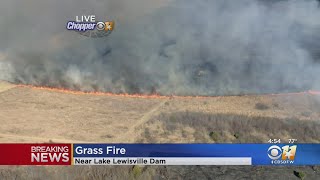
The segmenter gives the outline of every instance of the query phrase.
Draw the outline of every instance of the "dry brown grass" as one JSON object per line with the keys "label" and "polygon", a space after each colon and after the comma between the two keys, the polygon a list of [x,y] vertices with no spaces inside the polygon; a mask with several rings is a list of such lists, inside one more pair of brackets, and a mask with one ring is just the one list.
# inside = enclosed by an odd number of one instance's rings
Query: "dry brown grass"
{"label": "dry brown grass", "polygon": [[[244,96],[201,98],[178,98],[156,99],[126,98],[107,96],[73,95],[56,92],[17,87],[10,85],[4,85],[0,87],[7,87],[0,94],[0,142],[83,142],[87,141],[94,142],[153,142],[157,143],[166,142],[242,142],[265,142],[270,138],[297,138],[299,142],[319,142],[319,133],[320,101],[316,100],[316,96],[303,95],[299,96]],[[291,179],[295,178],[293,171],[305,172],[308,178],[316,180],[319,175],[318,167],[294,167],[290,168],[282,167],[278,168],[242,167],[192,166],[162,166],[134,168],[130,166],[112,167],[100,166],[86,167],[0,167],[0,179],[150,179],[235,179],[266,179],[272,178]],[[257,103],[261,103],[270,107],[260,110],[255,108]]]}
{"label": "dry brown grass", "polygon": [[[107,180],[111,179],[116,180],[121,180],[125,179],[130,180],[147,180],[156,179],[160,180],[173,179],[216,179],[220,180],[229,179],[287,179],[296,179],[296,172],[301,172],[305,174],[306,179],[319,179],[320,175],[320,171],[312,167],[303,166],[301,167],[285,167],[281,166],[277,167],[263,167],[257,166],[253,167],[247,166],[151,166],[139,167],[138,170],[132,166],[74,166],[68,167],[16,167],[12,168],[4,167],[0,167],[0,179],[31,180],[40,180],[44,179],[51,180],[60,180],[64,179],[73,180],[85,180],[89,179],[100,180]],[[138,174],[134,174],[138,171]]]}
{"label": "dry brown grass", "polygon": [[[154,127],[146,127],[146,122],[155,118],[162,113],[190,112],[212,114],[229,114],[252,117],[266,117],[282,119],[291,118],[305,120],[315,120],[320,118],[319,101],[315,101],[315,96],[304,95],[292,96],[243,96],[221,97],[185,98],[175,98],[155,99],[133,98],[109,96],[77,95],[51,91],[19,87],[1,82],[0,87],[11,87],[0,93],[0,128],[0,142],[46,142],[50,140],[57,142],[133,142],[148,128],[152,129]],[[166,132],[162,132],[161,125],[158,121],[158,131],[161,132],[160,137],[166,137],[166,141],[178,142],[188,138],[193,139],[194,129],[186,127],[182,129],[181,135],[185,138],[179,138],[179,136],[166,136]],[[261,110],[255,108],[258,103],[268,106],[269,108]],[[200,134],[194,135],[201,139]],[[158,136],[159,142],[163,142]]]}
{"label": "dry brown grass", "polygon": [[7,82],[1,81],[0,79],[0,93],[4,91],[8,90],[14,87],[16,86]]}
{"label": "dry brown grass", "polygon": [[120,97],[102,96],[76,95],[53,92],[18,87],[7,91],[0,93],[0,122],[3,126],[0,126],[0,142],[42,142],[51,139],[56,142],[119,142],[120,135],[124,135],[130,128],[133,125],[143,117],[145,113],[149,111],[159,104],[159,100],[155,99],[140,99]]}
{"label": "dry brown grass", "polygon": [[284,119],[265,117],[248,116],[233,114],[213,114],[194,112],[176,112],[178,113],[162,114],[147,123],[146,127],[147,131],[141,136],[140,142],[187,142],[206,143],[213,142],[224,143],[228,142],[247,143],[266,143],[271,138],[281,138],[285,143],[290,138],[295,138],[301,143],[320,143],[320,121],[315,121],[300,120],[296,118],[288,118]]}

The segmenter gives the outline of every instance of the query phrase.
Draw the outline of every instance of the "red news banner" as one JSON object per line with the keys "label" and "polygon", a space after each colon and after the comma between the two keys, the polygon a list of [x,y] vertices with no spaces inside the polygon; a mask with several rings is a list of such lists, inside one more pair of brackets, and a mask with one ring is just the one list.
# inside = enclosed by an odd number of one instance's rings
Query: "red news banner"
{"label": "red news banner", "polygon": [[72,149],[71,144],[0,144],[0,165],[71,165],[72,155]]}

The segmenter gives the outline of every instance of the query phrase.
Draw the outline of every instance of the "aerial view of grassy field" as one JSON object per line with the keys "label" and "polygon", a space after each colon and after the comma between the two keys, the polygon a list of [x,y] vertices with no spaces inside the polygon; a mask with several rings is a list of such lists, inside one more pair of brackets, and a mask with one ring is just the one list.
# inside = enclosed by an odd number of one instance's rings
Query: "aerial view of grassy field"
{"label": "aerial view of grassy field", "polygon": [[[48,143],[74,143],[78,142],[89,143],[189,143],[266,143],[269,138],[280,138],[284,140],[291,138],[298,138],[300,143],[320,143],[320,125],[319,121],[320,113],[320,96],[306,92],[302,93],[263,95],[202,97],[182,97],[151,95],[126,95],[101,93],[97,94],[36,87],[15,85],[2,81],[0,85],[1,90],[0,97],[0,120],[2,125],[0,131],[0,142],[5,143],[17,142]],[[88,169],[80,167],[59,168],[55,167],[32,168],[21,167],[14,169],[2,167],[2,178],[10,177],[15,174],[19,179],[42,178],[50,173],[50,178],[57,179],[67,176],[71,178],[103,179],[107,178],[124,179],[128,178],[145,179],[151,179],[155,178],[164,179],[180,178],[185,179],[217,177],[214,179],[228,179],[236,176],[240,179],[264,177],[272,177],[295,178],[294,171],[307,173],[309,178],[316,178],[319,174],[318,167],[293,167],[287,168],[283,167],[275,169],[270,167],[239,167],[235,166],[225,167],[206,166],[202,167],[182,167],[176,166],[160,167],[98,167]]]}
{"label": "aerial view of grassy field", "polygon": [[[21,1],[17,0],[1,0],[0,8],[0,143],[131,143],[196,143],[232,143],[267,143],[271,139],[279,139],[286,144],[290,138],[299,143],[320,143],[320,6],[319,0],[183,0],[70,0],[60,1],[38,0]],[[0,179],[160,179],[320,179],[320,166],[307,166],[103,166],[0,166]]]}

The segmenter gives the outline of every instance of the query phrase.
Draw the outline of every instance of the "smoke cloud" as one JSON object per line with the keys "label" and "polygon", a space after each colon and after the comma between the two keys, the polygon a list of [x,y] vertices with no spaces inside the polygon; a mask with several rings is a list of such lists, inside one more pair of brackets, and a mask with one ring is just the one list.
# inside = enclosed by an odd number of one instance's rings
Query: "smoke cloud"
{"label": "smoke cloud", "polygon": [[[240,1],[230,0],[173,0],[169,1],[127,0],[69,0],[61,1],[35,0],[24,1],[14,0],[2,0],[0,4],[0,79],[12,82],[45,86],[60,87],[85,91],[103,91],[119,93],[149,93],[156,90],[160,94],[193,95],[224,95],[248,93],[268,93],[298,91],[313,89],[320,89],[320,11],[317,0],[244,0]],[[115,20],[116,26],[114,32],[106,38],[95,39],[82,36],[75,32],[67,31],[65,27],[67,22],[75,19],[75,15],[94,14],[99,18]]]}

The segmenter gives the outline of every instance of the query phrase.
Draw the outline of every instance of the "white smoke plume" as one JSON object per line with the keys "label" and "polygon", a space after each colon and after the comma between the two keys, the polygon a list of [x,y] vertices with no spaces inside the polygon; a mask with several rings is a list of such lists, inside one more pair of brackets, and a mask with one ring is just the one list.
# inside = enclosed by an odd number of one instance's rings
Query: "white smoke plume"
{"label": "white smoke plume", "polygon": [[[14,0],[2,0],[0,6],[0,79],[18,83],[68,88],[85,91],[97,91],[137,93],[149,93],[155,90],[162,94],[193,95],[226,95],[230,94],[283,92],[298,91],[312,89],[320,89],[320,8],[317,0],[205,0],[194,1],[190,0],[149,0],[67,0],[63,1],[33,0],[26,1]],[[84,37],[75,32],[67,31],[65,27],[67,22],[75,19],[75,15],[94,14],[98,17],[115,20],[116,24],[114,32],[106,38],[95,39]]]}

